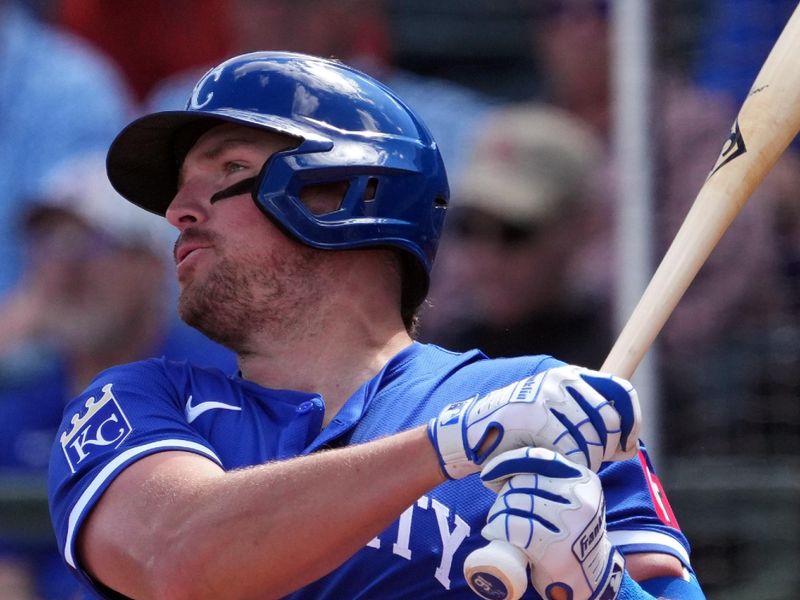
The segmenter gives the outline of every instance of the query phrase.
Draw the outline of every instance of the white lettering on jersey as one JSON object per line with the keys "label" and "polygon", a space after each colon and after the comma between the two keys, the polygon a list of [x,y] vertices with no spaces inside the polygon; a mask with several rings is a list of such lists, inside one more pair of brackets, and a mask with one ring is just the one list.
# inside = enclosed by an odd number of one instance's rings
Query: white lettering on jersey
{"label": "white lettering on jersey", "polygon": [[119,423],[119,417],[115,414],[111,414],[108,418],[98,424],[95,430],[93,439],[88,437],[92,430],[89,428],[83,430],[77,435],[77,439],[69,445],[74,451],[78,458],[77,463],[81,462],[89,454],[85,447],[90,446],[107,446],[112,444],[119,440],[126,432],[126,428],[109,426],[108,433],[112,433],[115,437],[108,439],[104,430],[109,423]]}
{"label": "white lettering on jersey", "polygon": [[69,430],[62,433],[60,437],[61,446],[72,473],[76,473],[76,466],[84,460],[91,452],[92,447],[114,446],[118,447],[127,436],[132,432],[132,428],[127,418],[112,392],[112,384],[106,384],[102,389],[103,395],[98,399],[93,396],[88,398],[84,405],[86,411],[84,415],[76,414],[71,418]]}
{"label": "white lettering on jersey", "polygon": [[[414,509],[414,504],[402,513],[399,519],[397,541],[392,545],[393,553],[410,561],[412,554],[409,545],[411,531],[411,527]],[[427,509],[429,504],[428,496],[423,496],[417,500],[416,505],[423,509]]]}
{"label": "white lettering on jersey", "polygon": [[[450,575],[452,567],[453,558],[458,549],[469,535],[471,528],[464,520],[436,499],[423,495],[417,502],[402,513],[398,520],[398,526],[397,537],[392,546],[392,553],[407,560],[411,560],[412,554],[410,543],[413,531],[414,515],[416,508],[427,511],[433,508],[442,545],[442,554],[440,562],[434,573],[434,577],[438,580],[445,589],[450,589],[451,582]],[[366,546],[377,549],[381,549],[381,541],[379,537],[374,537]],[[449,520],[452,513],[454,528],[450,531]]]}
{"label": "white lettering on jersey", "polygon": [[435,576],[446,589],[450,589],[450,579],[449,575],[452,565],[453,557],[458,548],[464,541],[470,533],[470,525],[454,513],[454,529],[450,531],[448,523],[448,518],[450,515],[450,509],[439,502],[435,499],[431,499],[432,506],[436,514],[437,522],[442,543],[442,559],[438,568],[436,569]]}

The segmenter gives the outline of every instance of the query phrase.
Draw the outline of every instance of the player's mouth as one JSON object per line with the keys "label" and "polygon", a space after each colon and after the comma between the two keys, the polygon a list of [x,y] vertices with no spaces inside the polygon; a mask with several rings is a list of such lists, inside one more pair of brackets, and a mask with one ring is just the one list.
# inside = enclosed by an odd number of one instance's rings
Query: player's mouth
{"label": "player's mouth", "polygon": [[174,246],[173,254],[176,266],[177,275],[179,280],[185,278],[202,257],[215,247],[215,243],[214,234],[206,230],[193,227],[189,227],[181,232]]}
{"label": "player's mouth", "polygon": [[207,244],[187,242],[179,245],[176,249],[175,254],[175,261],[176,265],[179,265],[192,255],[203,249],[211,247]]}

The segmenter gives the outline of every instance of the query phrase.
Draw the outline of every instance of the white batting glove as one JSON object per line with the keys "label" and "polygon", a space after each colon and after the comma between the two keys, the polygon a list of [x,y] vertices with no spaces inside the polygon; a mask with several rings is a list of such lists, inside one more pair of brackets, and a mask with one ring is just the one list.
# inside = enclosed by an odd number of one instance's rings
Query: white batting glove
{"label": "white batting glove", "polygon": [[491,392],[482,397],[475,397],[448,405],[428,425],[429,436],[439,456],[443,471],[450,478],[457,479],[478,471],[488,460],[507,450],[525,447],[538,447],[552,449],[573,461],[597,472],[603,462],[622,460],[634,456],[637,451],[641,417],[637,394],[627,380],[579,367],[567,365],[551,369]]}
{"label": "white batting glove", "polygon": [[566,459],[557,453],[541,448],[522,448],[505,453],[490,461],[480,475],[485,485],[499,494],[489,513],[482,535],[487,539],[508,542],[525,552],[531,567],[531,583],[542,598],[570,598],[574,600],[614,600],[618,595],[624,572],[624,557],[610,542],[606,534],[605,502],[600,480],[595,473]]}

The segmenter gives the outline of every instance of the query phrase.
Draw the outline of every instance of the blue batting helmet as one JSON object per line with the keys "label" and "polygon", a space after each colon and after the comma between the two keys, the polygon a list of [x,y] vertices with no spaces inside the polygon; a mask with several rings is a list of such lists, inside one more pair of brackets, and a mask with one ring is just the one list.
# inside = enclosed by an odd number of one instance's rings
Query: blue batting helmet
{"label": "blue batting helmet", "polygon": [[[231,122],[288,135],[301,140],[297,146],[277,153],[268,160],[252,194],[257,205],[285,231],[304,244],[323,249],[346,249],[370,247],[395,247],[411,257],[410,280],[404,282],[404,302],[415,308],[424,299],[449,197],[446,173],[437,145],[421,119],[384,85],[356,70],[338,62],[307,55],[285,52],[256,52],[229,59],[206,73],[197,83],[185,110],[154,113],[135,120],[116,137],[106,159],[110,181],[121,195],[142,208],[163,215],[177,191],[177,173],[186,152],[202,133],[219,122]],[[319,216],[311,213],[298,199],[303,186],[346,181],[349,185],[339,209]]]}

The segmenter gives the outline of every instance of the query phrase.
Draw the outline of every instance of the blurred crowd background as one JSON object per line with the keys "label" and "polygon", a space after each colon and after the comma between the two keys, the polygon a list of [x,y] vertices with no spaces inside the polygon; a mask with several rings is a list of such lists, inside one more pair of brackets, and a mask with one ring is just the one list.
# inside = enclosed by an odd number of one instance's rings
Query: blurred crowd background
{"label": "blurred crowd background", "polygon": [[[204,70],[232,54],[259,49],[288,49],[339,58],[383,80],[422,115],[441,147],[452,185],[452,203],[429,300],[421,314],[419,339],[457,349],[480,347],[491,356],[545,353],[592,368],[600,367],[614,339],[615,209],[620,182],[613,144],[614,97],[609,42],[611,0],[0,0],[0,583],[0,598],[7,600],[84,599],[56,556],[45,503],[46,466],[64,402],[84,387],[95,372],[117,363],[160,354],[234,372],[235,357],[177,320],[170,254],[173,235],[161,220],[121,202],[104,177],[103,154],[110,140],[131,118],[146,111],[181,108]],[[693,545],[694,564],[710,598],[790,600],[800,586],[800,195],[797,147],[793,144],[719,245],[658,339],[654,372],[660,404],[649,429],[660,432],[657,467],[679,521]],[[650,39],[653,54],[652,97],[653,256],[661,258],[718,154],[739,106],[770,48],[797,3],[793,0],[653,0]]]}

